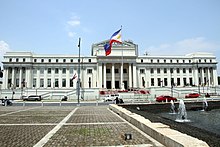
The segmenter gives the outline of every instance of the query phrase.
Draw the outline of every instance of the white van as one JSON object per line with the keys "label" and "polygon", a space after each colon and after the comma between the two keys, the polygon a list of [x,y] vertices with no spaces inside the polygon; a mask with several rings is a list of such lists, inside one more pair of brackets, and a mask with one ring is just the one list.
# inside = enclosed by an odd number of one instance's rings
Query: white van
{"label": "white van", "polygon": [[110,101],[114,101],[116,98],[120,98],[119,94],[109,94],[111,95],[106,95],[104,98],[104,102]]}

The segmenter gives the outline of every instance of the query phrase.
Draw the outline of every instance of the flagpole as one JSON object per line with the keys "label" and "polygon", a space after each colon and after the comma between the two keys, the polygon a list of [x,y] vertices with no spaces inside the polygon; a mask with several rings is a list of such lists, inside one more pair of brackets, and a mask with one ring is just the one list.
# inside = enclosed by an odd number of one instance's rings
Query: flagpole
{"label": "flagpole", "polygon": [[78,96],[77,99],[78,97],[77,101],[78,99],[78,104],[76,105],[80,106],[80,100],[79,102],[80,94],[80,46],[81,38],[79,38],[79,45],[78,43],[79,52],[78,65],[78,75],[77,88],[77,93]]}
{"label": "flagpole", "polygon": [[[122,64],[121,62],[122,66],[121,77],[121,90],[124,90],[124,86],[123,77],[123,40],[122,42]],[[121,32],[122,30],[122,24],[121,26]],[[121,38],[122,38],[122,37],[121,36]]]}

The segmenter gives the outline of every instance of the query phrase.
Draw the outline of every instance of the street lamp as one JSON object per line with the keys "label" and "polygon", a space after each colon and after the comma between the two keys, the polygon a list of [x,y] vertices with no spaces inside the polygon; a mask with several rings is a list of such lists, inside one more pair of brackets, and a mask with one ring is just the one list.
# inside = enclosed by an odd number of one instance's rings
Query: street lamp
{"label": "street lamp", "polygon": [[80,46],[81,38],[79,38],[79,45],[78,43],[79,52],[78,65],[78,75],[77,88],[77,92],[78,98],[77,96],[78,100],[77,98],[78,101],[78,104],[76,105],[80,106],[79,97],[80,99]]}

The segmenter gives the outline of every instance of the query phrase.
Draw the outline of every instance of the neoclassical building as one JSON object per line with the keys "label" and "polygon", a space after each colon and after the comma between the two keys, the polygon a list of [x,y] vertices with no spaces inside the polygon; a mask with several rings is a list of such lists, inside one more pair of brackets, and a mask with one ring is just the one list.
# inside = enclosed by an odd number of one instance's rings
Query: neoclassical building
{"label": "neoclassical building", "polygon": [[[138,45],[133,43],[132,41],[124,41],[123,44],[113,44],[112,51],[109,56],[105,56],[104,45],[108,40],[92,45],[90,56],[81,56],[80,61],[80,71],[81,83],[80,81],[81,88],[88,89],[98,88],[99,89],[103,88],[110,89],[120,89],[160,87],[183,86],[196,86],[200,85],[215,86],[217,85],[217,64],[216,57],[210,53],[195,53],[179,56],[155,56],[147,55],[139,56]],[[78,55],[47,55],[35,54],[31,52],[8,52],[4,55],[3,64],[4,73],[2,89],[9,89],[13,87],[15,89],[23,88],[34,89],[75,89],[77,79],[72,80],[72,78],[78,69]]]}

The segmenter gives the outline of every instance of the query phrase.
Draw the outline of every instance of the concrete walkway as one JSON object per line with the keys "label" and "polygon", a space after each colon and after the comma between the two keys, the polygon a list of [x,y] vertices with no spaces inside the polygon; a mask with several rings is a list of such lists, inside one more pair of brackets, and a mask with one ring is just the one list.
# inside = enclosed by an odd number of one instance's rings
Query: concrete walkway
{"label": "concrete walkway", "polygon": [[[48,106],[50,107],[0,107],[0,147],[9,146],[31,146],[39,147],[43,146],[48,147],[78,146],[139,146],[149,147],[154,146],[164,146],[159,143],[120,117],[116,114],[109,110],[108,106],[92,106],[70,107],[54,107]],[[125,134],[131,134],[131,139],[125,140]]]}

